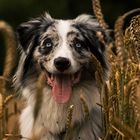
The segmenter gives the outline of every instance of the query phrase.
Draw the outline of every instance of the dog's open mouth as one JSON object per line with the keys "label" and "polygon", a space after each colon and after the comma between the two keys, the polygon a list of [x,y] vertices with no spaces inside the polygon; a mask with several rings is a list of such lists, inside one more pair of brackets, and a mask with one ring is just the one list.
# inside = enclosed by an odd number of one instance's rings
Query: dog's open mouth
{"label": "dog's open mouth", "polygon": [[80,80],[81,75],[81,71],[79,71],[74,74],[55,74],[47,73],[47,80],[48,84],[52,87],[52,95],[54,100],[58,103],[64,103],[68,102],[70,98],[72,93],[72,89],[73,85],[77,84]]}

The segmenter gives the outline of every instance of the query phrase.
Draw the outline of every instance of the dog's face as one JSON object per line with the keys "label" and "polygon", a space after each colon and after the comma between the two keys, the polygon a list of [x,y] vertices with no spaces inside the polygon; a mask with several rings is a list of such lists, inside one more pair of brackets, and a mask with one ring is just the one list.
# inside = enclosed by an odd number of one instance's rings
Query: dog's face
{"label": "dog's face", "polygon": [[[45,72],[47,83],[52,89],[52,94],[55,101],[59,103],[63,103],[67,102],[70,98],[72,93],[72,87],[78,85],[81,81],[85,74],[92,71],[92,67],[90,67],[91,63],[90,59],[92,54],[98,59],[102,66],[104,70],[108,68],[106,62],[104,55],[105,47],[103,43],[99,41],[99,39],[96,35],[97,32],[102,32],[104,35],[104,32],[99,26],[98,22],[90,16],[86,15],[82,15],[72,20],[57,20],[50,17],[47,13],[45,16],[34,19],[28,22],[22,24],[18,29],[18,37],[19,41],[22,51],[22,55],[21,60],[19,64],[19,68],[17,72],[17,80],[20,79],[19,82],[24,81],[26,86],[27,79],[31,78],[36,79],[41,71]],[[34,75],[36,77],[30,77],[30,75]],[[89,75],[90,81],[92,79]]]}

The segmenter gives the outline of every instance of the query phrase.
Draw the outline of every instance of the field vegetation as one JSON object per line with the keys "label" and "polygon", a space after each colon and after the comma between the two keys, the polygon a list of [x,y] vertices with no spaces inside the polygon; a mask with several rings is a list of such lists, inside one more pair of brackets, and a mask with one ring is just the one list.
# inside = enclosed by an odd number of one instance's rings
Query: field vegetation
{"label": "field vegetation", "polygon": [[[106,45],[107,49],[107,54],[109,62],[110,71],[109,74],[109,78],[107,82],[103,82],[102,71],[102,67],[96,58],[93,56],[93,61],[97,68],[96,73],[96,79],[99,89],[102,102],[101,104],[98,104],[101,108],[104,114],[103,120],[105,129],[105,134],[104,138],[99,138],[99,140],[140,140],[140,9],[135,9],[126,13],[118,18],[115,23],[114,29],[110,29],[104,18],[99,0],[94,0],[93,7],[94,14],[98,20],[102,28],[107,31],[110,37],[108,43],[104,38],[102,34],[97,34],[100,40]],[[3,68],[3,73],[0,77],[0,140],[18,140],[24,137],[20,135],[18,125],[18,118],[24,103],[17,95],[12,86],[12,80],[11,78],[16,66],[16,50],[17,46],[14,35],[13,30],[8,24],[3,21],[0,21],[0,31],[3,35],[5,39],[6,52],[6,56]],[[73,128],[71,124],[73,108],[71,105],[68,110],[68,115],[66,124],[67,126],[67,132],[64,140],[72,140],[72,134],[75,133],[77,128]],[[88,108],[85,101],[83,96],[81,95],[80,99],[82,103],[86,115],[85,119],[88,119]],[[128,21],[127,17],[131,17],[129,21]],[[32,140],[37,140],[37,138],[33,138]]]}

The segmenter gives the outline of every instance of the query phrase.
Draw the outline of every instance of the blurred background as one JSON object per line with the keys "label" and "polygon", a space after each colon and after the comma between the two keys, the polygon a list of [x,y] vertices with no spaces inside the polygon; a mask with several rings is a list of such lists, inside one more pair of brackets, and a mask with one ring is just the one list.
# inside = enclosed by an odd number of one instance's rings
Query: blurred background
{"label": "blurred background", "polygon": [[[54,18],[61,18],[65,19],[70,18],[74,18],[78,15],[83,13],[92,14],[93,14],[92,5],[92,0],[0,0],[0,20],[3,20],[7,22],[12,26],[15,31],[17,29],[16,28],[19,24],[28,20],[32,17],[36,17],[40,15],[46,11],[50,13]],[[106,22],[110,25],[110,28],[113,28],[114,23],[118,16],[132,9],[140,7],[140,0],[101,0],[102,10],[104,14]],[[4,41],[3,36],[0,32],[0,76],[2,72],[2,67],[4,60],[5,51],[4,46]]]}

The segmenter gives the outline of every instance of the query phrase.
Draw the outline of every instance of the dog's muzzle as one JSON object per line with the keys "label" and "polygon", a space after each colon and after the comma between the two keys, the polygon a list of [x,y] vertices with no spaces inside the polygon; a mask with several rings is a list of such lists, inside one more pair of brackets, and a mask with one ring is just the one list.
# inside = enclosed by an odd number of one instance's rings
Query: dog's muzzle
{"label": "dog's muzzle", "polygon": [[52,89],[52,96],[54,100],[58,103],[65,103],[69,101],[71,97],[72,93],[73,86],[78,83],[79,83],[81,75],[81,70],[78,71],[74,73],[69,72],[69,68],[71,67],[71,63],[69,59],[64,57],[59,57],[54,59],[54,65],[57,71],[58,72],[49,72],[44,66],[42,62],[41,66],[46,74],[46,79],[48,84]]}

